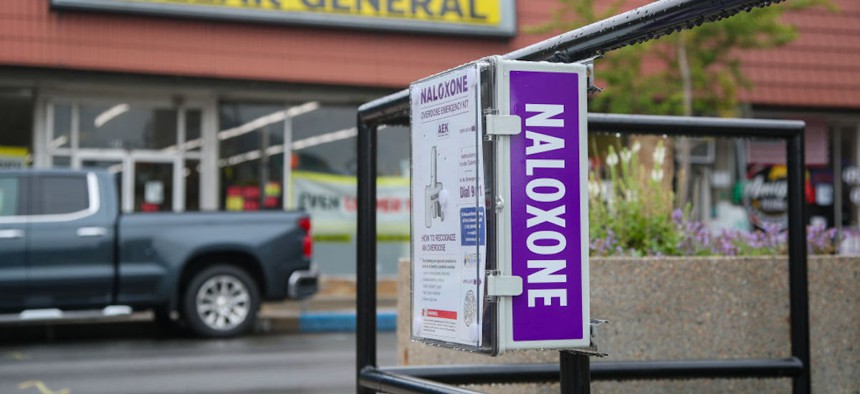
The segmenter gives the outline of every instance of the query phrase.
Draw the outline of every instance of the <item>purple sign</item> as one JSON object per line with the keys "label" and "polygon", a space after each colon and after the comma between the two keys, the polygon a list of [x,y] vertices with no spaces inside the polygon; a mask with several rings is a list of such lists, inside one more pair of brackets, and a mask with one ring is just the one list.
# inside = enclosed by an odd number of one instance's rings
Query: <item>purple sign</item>
{"label": "purple sign", "polygon": [[580,163],[584,162],[580,156],[580,131],[579,75],[571,73],[526,71],[510,71],[510,114],[519,116],[522,121],[522,132],[512,137],[510,145],[511,173],[511,254],[512,274],[522,278],[524,293],[512,299],[513,341],[577,340],[585,338],[583,309],[582,248],[581,220],[587,220],[587,212],[580,212]]}

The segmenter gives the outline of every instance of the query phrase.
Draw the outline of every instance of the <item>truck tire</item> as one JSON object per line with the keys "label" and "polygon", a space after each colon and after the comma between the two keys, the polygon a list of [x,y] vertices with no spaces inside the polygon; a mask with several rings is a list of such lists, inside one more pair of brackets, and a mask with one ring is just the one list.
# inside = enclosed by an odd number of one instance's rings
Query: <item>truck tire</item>
{"label": "truck tire", "polygon": [[198,336],[212,338],[220,338],[236,336],[246,332],[254,326],[260,303],[260,298],[257,286],[253,279],[244,271],[231,265],[219,264],[205,269],[195,274],[186,288],[183,298],[183,315],[191,331]]}

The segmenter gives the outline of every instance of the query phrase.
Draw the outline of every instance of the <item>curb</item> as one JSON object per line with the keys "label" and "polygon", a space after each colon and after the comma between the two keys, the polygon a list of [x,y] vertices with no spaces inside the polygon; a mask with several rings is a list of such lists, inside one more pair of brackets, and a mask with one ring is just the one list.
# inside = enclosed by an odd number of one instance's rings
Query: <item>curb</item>
{"label": "curb", "polygon": [[[48,321],[25,321],[0,324],[0,329],[4,334],[0,344],[28,342],[42,342],[46,341],[88,338],[168,337],[176,335],[175,333],[166,333],[154,323],[149,313],[136,313],[130,316],[99,319],[75,319]],[[339,333],[354,332],[356,327],[356,313],[352,311],[310,311],[295,313],[260,313],[254,332],[258,334]],[[377,315],[377,332],[392,332],[396,330],[396,311],[380,311]]]}
{"label": "curb", "polygon": [[[260,333],[315,333],[338,332],[354,332],[356,328],[356,313],[352,311],[307,311],[305,312],[283,314],[277,313],[264,313],[259,316],[256,331]],[[378,311],[376,320],[377,332],[391,332],[396,331],[396,311]]]}
{"label": "curb", "polygon": [[[301,313],[298,317],[298,331],[304,333],[343,332],[354,332],[356,328],[356,312],[311,312],[309,313]],[[396,312],[378,312],[376,322],[376,332],[391,332],[396,331]]]}

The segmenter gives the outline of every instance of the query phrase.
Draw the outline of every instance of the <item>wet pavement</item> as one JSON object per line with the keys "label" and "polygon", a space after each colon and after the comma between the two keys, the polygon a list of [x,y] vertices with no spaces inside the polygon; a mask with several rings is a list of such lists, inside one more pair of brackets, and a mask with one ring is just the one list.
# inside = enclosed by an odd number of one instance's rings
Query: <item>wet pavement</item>
{"label": "wet pavement", "polygon": [[[179,393],[350,393],[355,391],[355,336],[349,333],[309,334],[261,334],[230,340],[206,340],[171,337],[155,330],[130,332],[106,336],[99,332],[78,332],[72,340],[66,331],[53,339],[37,341],[18,341],[4,334],[0,344],[0,393],[79,394],[107,394],[128,393],[151,394]],[[396,339],[394,333],[379,333],[378,338],[378,359],[380,365],[394,365],[396,361]]]}

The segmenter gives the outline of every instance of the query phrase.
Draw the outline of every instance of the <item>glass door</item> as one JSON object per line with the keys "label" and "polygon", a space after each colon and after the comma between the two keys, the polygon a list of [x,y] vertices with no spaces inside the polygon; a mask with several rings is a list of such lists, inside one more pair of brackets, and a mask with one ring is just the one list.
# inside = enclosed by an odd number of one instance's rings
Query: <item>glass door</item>
{"label": "glass door", "polygon": [[166,158],[166,161],[146,161],[134,160],[134,173],[133,210],[137,212],[168,212],[174,210],[174,179],[180,174],[176,174],[174,170],[174,165],[171,158]]}
{"label": "glass door", "polygon": [[105,169],[116,175],[120,206],[123,212],[155,212],[199,210],[204,196],[200,189],[203,181],[201,170],[205,148],[212,145],[203,143],[203,111],[201,107],[177,104],[169,100],[148,100],[59,97],[53,97],[44,101],[46,130],[41,138],[44,142],[46,159],[42,165],[62,167]]}

